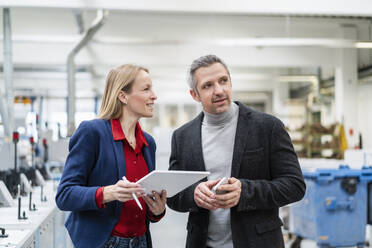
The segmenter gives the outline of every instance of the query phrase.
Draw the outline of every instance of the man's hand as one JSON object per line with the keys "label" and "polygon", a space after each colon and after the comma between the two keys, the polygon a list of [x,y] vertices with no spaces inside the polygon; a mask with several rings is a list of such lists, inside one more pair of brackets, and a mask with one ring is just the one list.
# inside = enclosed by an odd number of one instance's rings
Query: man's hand
{"label": "man's hand", "polygon": [[228,184],[224,184],[218,187],[218,190],[222,191],[226,191],[227,193],[214,196],[214,200],[213,205],[214,206],[218,208],[222,208],[226,209],[231,208],[235,206],[239,203],[241,192],[241,181],[233,177],[228,179]]}
{"label": "man's hand", "polygon": [[212,187],[216,185],[217,184],[219,180],[212,180],[214,181],[209,181],[200,183],[195,189],[194,192],[194,200],[197,205],[197,206],[210,210],[216,210],[217,206],[213,205],[215,204],[215,194],[211,191]]}

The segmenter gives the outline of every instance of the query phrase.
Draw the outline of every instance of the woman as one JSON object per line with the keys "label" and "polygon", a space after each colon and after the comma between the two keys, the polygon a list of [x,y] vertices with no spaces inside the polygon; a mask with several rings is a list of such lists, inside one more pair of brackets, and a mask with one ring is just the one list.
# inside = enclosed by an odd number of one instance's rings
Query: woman
{"label": "woman", "polygon": [[[149,228],[149,221],[154,222],[159,221],[165,214],[166,191],[162,191],[161,195],[154,192],[152,196],[143,196],[143,189],[135,182],[151,171],[155,169],[155,141],[150,135],[142,131],[138,121],[142,117],[152,117],[154,102],[157,98],[152,89],[152,82],[147,69],[132,65],[123,65],[110,71],[107,77],[105,89],[98,119],[82,122],[71,138],[69,145],[69,152],[56,197],[57,206],[62,210],[72,211],[66,222],[67,229],[76,248],[113,247],[152,248],[151,239]],[[142,210],[133,198],[134,192],[138,197]],[[124,175],[126,180],[122,180]]]}

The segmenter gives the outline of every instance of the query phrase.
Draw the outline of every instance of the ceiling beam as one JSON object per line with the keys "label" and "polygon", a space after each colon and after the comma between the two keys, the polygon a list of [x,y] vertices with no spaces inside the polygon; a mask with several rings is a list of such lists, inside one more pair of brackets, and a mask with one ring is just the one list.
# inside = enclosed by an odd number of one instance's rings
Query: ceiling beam
{"label": "ceiling beam", "polygon": [[[356,48],[356,42],[358,41],[347,39],[323,38],[286,38],[274,37],[256,38],[246,37],[224,38],[214,38],[213,40],[205,38],[171,39],[155,39],[133,38],[112,37],[106,36],[104,37],[93,38],[91,43],[107,45],[128,45],[132,46],[151,45],[186,45],[190,44],[199,45],[213,45],[223,47],[241,46],[244,47],[299,47],[303,46],[307,47],[311,46],[318,47],[341,48]],[[59,44],[74,44],[81,39],[80,35],[61,36],[53,35],[16,35],[12,38],[12,42],[16,43]],[[0,41],[3,41],[3,36],[0,36]]]}
{"label": "ceiling beam", "polygon": [[372,4],[370,0],[360,0],[356,2],[348,0],[330,0],[326,1],[322,0],[305,1],[291,0],[283,0],[279,1],[273,0],[263,0],[252,3],[242,0],[232,0],[228,1],[222,0],[215,0],[212,5],[210,0],[185,0],[181,1],[167,0],[155,0],[151,1],[143,0],[130,1],[102,0],[89,1],[85,0],[71,0],[67,1],[55,0],[0,0],[0,7],[23,7],[81,9],[99,9],[133,11],[168,12],[213,13],[220,14],[232,13],[239,14],[254,14],[277,15],[327,15],[350,16],[371,16],[372,10]]}
{"label": "ceiling beam", "polygon": [[[276,67],[280,68],[287,67],[306,67],[319,66],[334,67],[338,65],[337,53],[339,49],[333,49],[317,47],[247,47],[235,46],[226,48],[217,46],[207,45],[166,45],[148,46],[144,45],[140,46],[109,46],[92,44],[91,46],[95,53],[96,57],[93,62],[86,50],[83,50],[77,59],[77,64],[107,65],[116,66],[125,63],[129,63],[142,64],[151,68],[152,65],[158,66],[171,67],[178,66],[186,68],[195,58],[208,54],[215,54],[225,60],[230,66],[251,67]],[[14,47],[13,58],[14,64],[38,64],[61,65],[65,60],[65,56],[70,49],[71,45],[33,44],[21,44],[13,43]],[[0,53],[0,55],[0,62],[4,59]]]}

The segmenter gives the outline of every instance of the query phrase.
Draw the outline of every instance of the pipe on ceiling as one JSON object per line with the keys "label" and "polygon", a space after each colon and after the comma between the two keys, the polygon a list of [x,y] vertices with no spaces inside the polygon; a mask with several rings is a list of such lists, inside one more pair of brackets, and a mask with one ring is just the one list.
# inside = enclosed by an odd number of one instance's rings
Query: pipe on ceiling
{"label": "pipe on ceiling", "polygon": [[93,22],[90,28],[84,33],[82,38],[77,44],[71,51],[68,55],[67,60],[67,75],[68,85],[67,114],[68,129],[67,136],[70,138],[75,130],[75,100],[76,96],[75,95],[76,91],[75,72],[76,70],[74,61],[75,57],[82,48],[87,45],[90,40],[92,39],[95,34],[102,26],[106,20],[108,15],[108,11],[104,10],[98,10],[96,19]]}

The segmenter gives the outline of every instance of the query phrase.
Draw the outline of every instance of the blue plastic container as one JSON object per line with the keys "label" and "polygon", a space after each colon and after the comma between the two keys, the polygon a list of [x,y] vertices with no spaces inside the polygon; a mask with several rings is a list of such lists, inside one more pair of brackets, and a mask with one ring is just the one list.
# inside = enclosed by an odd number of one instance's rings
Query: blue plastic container
{"label": "blue plastic container", "polygon": [[372,181],[372,168],[364,168],[360,170],[349,169],[349,166],[340,166],[340,169],[318,169],[314,171],[303,171],[304,176],[307,187],[305,196],[301,201],[292,205],[291,210],[292,226],[294,234],[308,239],[315,240],[320,247],[340,247],[351,246],[364,247],[365,241],[365,230],[367,222],[368,194],[368,183]]}

